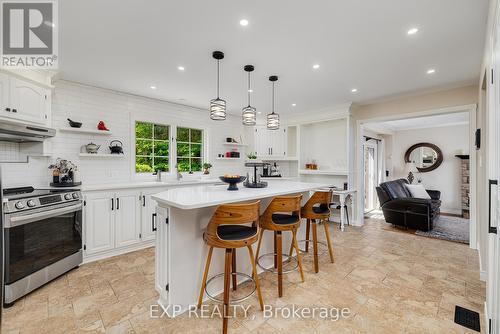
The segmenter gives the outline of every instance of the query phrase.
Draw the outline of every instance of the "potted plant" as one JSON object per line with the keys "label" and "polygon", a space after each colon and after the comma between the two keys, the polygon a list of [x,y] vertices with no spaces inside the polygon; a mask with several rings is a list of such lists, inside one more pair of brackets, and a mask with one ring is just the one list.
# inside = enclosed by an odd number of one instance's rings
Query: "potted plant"
{"label": "potted plant", "polygon": [[212,168],[212,164],[210,163],[203,163],[203,165],[202,166],[204,171],[203,174],[208,175],[210,172],[210,168]]}
{"label": "potted plant", "polygon": [[252,152],[248,154],[247,153],[247,158],[250,160],[255,160],[257,159],[257,155],[256,152]]}

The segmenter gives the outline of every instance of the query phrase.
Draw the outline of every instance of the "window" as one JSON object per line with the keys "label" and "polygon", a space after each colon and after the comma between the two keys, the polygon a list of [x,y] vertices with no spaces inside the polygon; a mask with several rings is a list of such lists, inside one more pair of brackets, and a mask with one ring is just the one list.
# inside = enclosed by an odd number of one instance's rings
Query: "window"
{"label": "window", "polygon": [[144,122],[136,122],[135,125],[136,149],[136,173],[150,173],[158,170],[165,171],[169,171],[169,140],[170,126]]}
{"label": "window", "polygon": [[177,130],[177,158],[178,170],[182,172],[191,171],[193,172],[202,170],[202,157],[203,135],[203,130],[178,127]]}

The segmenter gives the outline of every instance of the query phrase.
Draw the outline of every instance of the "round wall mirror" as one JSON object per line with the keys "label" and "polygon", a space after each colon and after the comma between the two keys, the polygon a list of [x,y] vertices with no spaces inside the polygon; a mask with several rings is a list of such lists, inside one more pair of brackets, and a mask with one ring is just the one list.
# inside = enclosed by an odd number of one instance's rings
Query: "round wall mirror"
{"label": "round wall mirror", "polygon": [[419,172],[429,172],[438,168],[441,164],[443,160],[443,156],[442,152],[439,147],[433,144],[429,143],[419,143],[410,147],[406,152],[404,158],[406,163],[414,162],[416,167]]}

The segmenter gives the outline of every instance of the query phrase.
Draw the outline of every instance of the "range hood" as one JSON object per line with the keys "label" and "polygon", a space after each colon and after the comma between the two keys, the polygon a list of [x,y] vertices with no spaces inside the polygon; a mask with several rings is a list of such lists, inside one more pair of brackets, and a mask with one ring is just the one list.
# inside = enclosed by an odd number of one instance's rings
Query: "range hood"
{"label": "range hood", "polygon": [[25,142],[41,142],[50,137],[54,137],[56,133],[55,129],[34,125],[30,125],[21,123],[2,121],[0,123],[0,141],[16,142],[20,143]]}

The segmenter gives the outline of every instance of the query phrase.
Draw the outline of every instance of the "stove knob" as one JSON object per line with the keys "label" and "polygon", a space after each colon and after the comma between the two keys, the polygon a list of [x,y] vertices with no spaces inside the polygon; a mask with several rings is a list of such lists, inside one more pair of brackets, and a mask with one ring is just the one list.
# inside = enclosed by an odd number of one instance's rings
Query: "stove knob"
{"label": "stove knob", "polygon": [[25,204],[24,206],[23,202],[19,201],[15,203],[15,208],[20,210],[21,209],[25,208]]}
{"label": "stove knob", "polygon": [[72,195],[73,199],[78,199],[79,197],[78,193],[73,193]]}
{"label": "stove knob", "polygon": [[28,207],[32,207],[36,206],[36,204],[34,200],[29,200],[27,203]]}
{"label": "stove knob", "polygon": [[66,200],[71,200],[72,198],[71,194],[65,194],[64,197]]}

